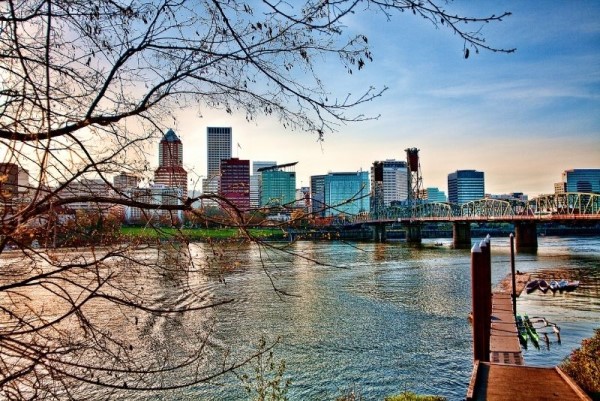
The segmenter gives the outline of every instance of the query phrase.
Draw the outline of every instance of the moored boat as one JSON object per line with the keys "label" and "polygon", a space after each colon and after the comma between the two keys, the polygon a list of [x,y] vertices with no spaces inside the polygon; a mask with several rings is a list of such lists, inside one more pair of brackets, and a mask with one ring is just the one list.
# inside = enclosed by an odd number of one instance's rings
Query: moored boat
{"label": "moored boat", "polygon": [[549,284],[549,288],[553,293],[557,291],[559,289],[558,286],[558,282],[555,280],[551,280]]}
{"label": "moored boat", "polygon": [[563,279],[558,282],[558,290],[562,292],[563,291],[567,288],[568,284],[568,280],[564,279]]}
{"label": "moored boat", "polygon": [[546,280],[541,279],[538,283],[538,288],[544,293],[546,293],[548,291],[549,287],[549,285]]}
{"label": "moored boat", "polygon": [[538,335],[536,330],[530,320],[527,314],[523,314],[523,322],[529,337],[529,338],[533,344],[536,348],[539,348],[539,335]]}
{"label": "moored boat", "polygon": [[577,280],[573,281],[568,281],[564,289],[566,291],[572,291],[578,288],[580,282]]}
{"label": "moored boat", "polygon": [[527,294],[531,293],[539,287],[539,280],[536,279],[529,282],[527,284],[525,288]]}
{"label": "moored boat", "polygon": [[521,315],[516,315],[516,322],[518,333],[519,342],[520,342],[522,346],[526,349],[527,347],[528,334]]}

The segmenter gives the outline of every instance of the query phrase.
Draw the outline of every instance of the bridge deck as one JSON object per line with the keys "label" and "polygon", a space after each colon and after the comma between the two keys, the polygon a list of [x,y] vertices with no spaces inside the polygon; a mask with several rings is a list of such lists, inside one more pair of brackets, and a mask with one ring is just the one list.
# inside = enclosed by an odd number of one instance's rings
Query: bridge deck
{"label": "bridge deck", "polygon": [[[591,400],[574,382],[557,367],[553,368],[547,368],[524,366],[524,362],[513,313],[512,298],[510,293],[494,292],[492,298],[492,308],[490,342],[490,362],[475,362],[469,386],[467,392],[466,400],[489,400],[487,401],[524,399],[531,400]],[[521,293],[524,283],[517,293]]]}

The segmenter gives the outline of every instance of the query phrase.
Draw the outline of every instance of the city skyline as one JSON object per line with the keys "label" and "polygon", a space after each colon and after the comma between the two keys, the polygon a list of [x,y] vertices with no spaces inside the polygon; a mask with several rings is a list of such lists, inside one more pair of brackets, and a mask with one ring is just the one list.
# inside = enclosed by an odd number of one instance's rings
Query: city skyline
{"label": "city skyline", "polygon": [[323,76],[333,96],[342,97],[349,92],[358,95],[372,85],[379,89],[385,86],[389,88],[381,97],[356,109],[354,113],[369,116],[381,115],[379,119],[337,127],[339,132],[327,133],[322,143],[313,135],[284,129],[279,121],[260,116],[249,124],[244,116],[202,109],[202,119],[194,112],[182,112],[174,128],[186,145],[184,167],[206,177],[206,126],[232,127],[235,157],[252,160],[277,160],[284,163],[297,161],[297,186],[308,186],[312,175],[358,170],[369,171],[372,161],[389,159],[406,160],[404,149],[416,146],[420,151],[424,187],[446,188],[447,174],[457,170],[471,169],[486,172],[486,193],[523,192],[532,196],[553,192],[553,184],[562,180],[562,171],[569,169],[598,168],[600,161],[600,48],[600,3],[578,1],[577,6],[561,3],[530,2],[522,3],[510,1],[500,5],[490,2],[459,4],[451,3],[447,9],[460,13],[481,16],[510,11],[514,14],[500,23],[485,25],[483,32],[489,44],[504,48],[517,47],[515,54],[497,54],[483,51],[464,60],[462,42],[452,34],[411,15],[400,15],[387,22],[357,14],[347,21],[348,28],[365,33],[372,46],[374,61],[352,75],[345,74],[342,67],[323,64]]}

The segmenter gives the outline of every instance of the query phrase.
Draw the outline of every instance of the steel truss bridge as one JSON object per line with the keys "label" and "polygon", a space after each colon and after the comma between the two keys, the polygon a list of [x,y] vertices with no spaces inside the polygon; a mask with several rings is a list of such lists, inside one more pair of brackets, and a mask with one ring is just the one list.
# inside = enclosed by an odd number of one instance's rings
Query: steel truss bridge
{"label": "steel truss bridge", "polygon": [[538,222],[587,220],[592,221],[600,221],[600,194],[590,193],[571,193],[541,195],[528,201],[510,201],[494,199],[483,199],[469,202],[464,204],[438,203],[423,203],[410,207],[390,207],[383,210],[360,214],[347,218],[347,224],[370,224],[399,222],[401,223],[445,221],[450,222],[464,222],[493,221],[504,222],[525,221]]}

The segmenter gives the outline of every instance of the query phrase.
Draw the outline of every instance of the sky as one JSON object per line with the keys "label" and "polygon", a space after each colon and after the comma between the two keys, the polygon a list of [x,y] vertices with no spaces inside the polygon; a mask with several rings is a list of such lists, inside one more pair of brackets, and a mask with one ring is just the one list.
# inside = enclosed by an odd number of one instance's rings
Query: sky
{"label": "sky", "polygon": [[[350,29],[360,31],[368,37],[374,60],[362,70],[349,75],[329,65],[322,65],[323,78],[334,94],[359,93],[371,87],[389,87],[383,96],[358,108],[355,113],[380,117],[374,120],[339,126],[337,132],[327,134],[321,143],[314,135],[284,129],[276,118],[260,117],[249,124],[243,115],[230,115],[214,111],[203,112],[202,118],[191,112],[182,112],[174,128],[184,144],[184,166],[198,175],[206,175],[206,126],[227,126],[233,129],[233,157],[254,160],[274,160],[280,163],[296,162],[297,187],[310,185],[310,175],[350,171],[369,170],[373,161],[389,159],[406,160],[405,148],[418,147],[424,187],[437,187],[447,193],[447,175],[457,170],[473,169],[485,172],[485,192],[493,194],[524,192],[531,197],[554,191],[553,184],[561,181],[563,170],[578,168],[600,168],[600,1],[559,1],[455,1],[446,8],[459,13],[482,16],[510,11],[512,15],[501,22],[485,25],[482,32],[491,46],[517,49],[515,53],[506,54],[483,51],[464,60],[462,40],[451,33],[409,13],[400,14],[388,21],[358,12],[345,22]],[[471,25],[470,30],[479,29],[480,25]]]}

